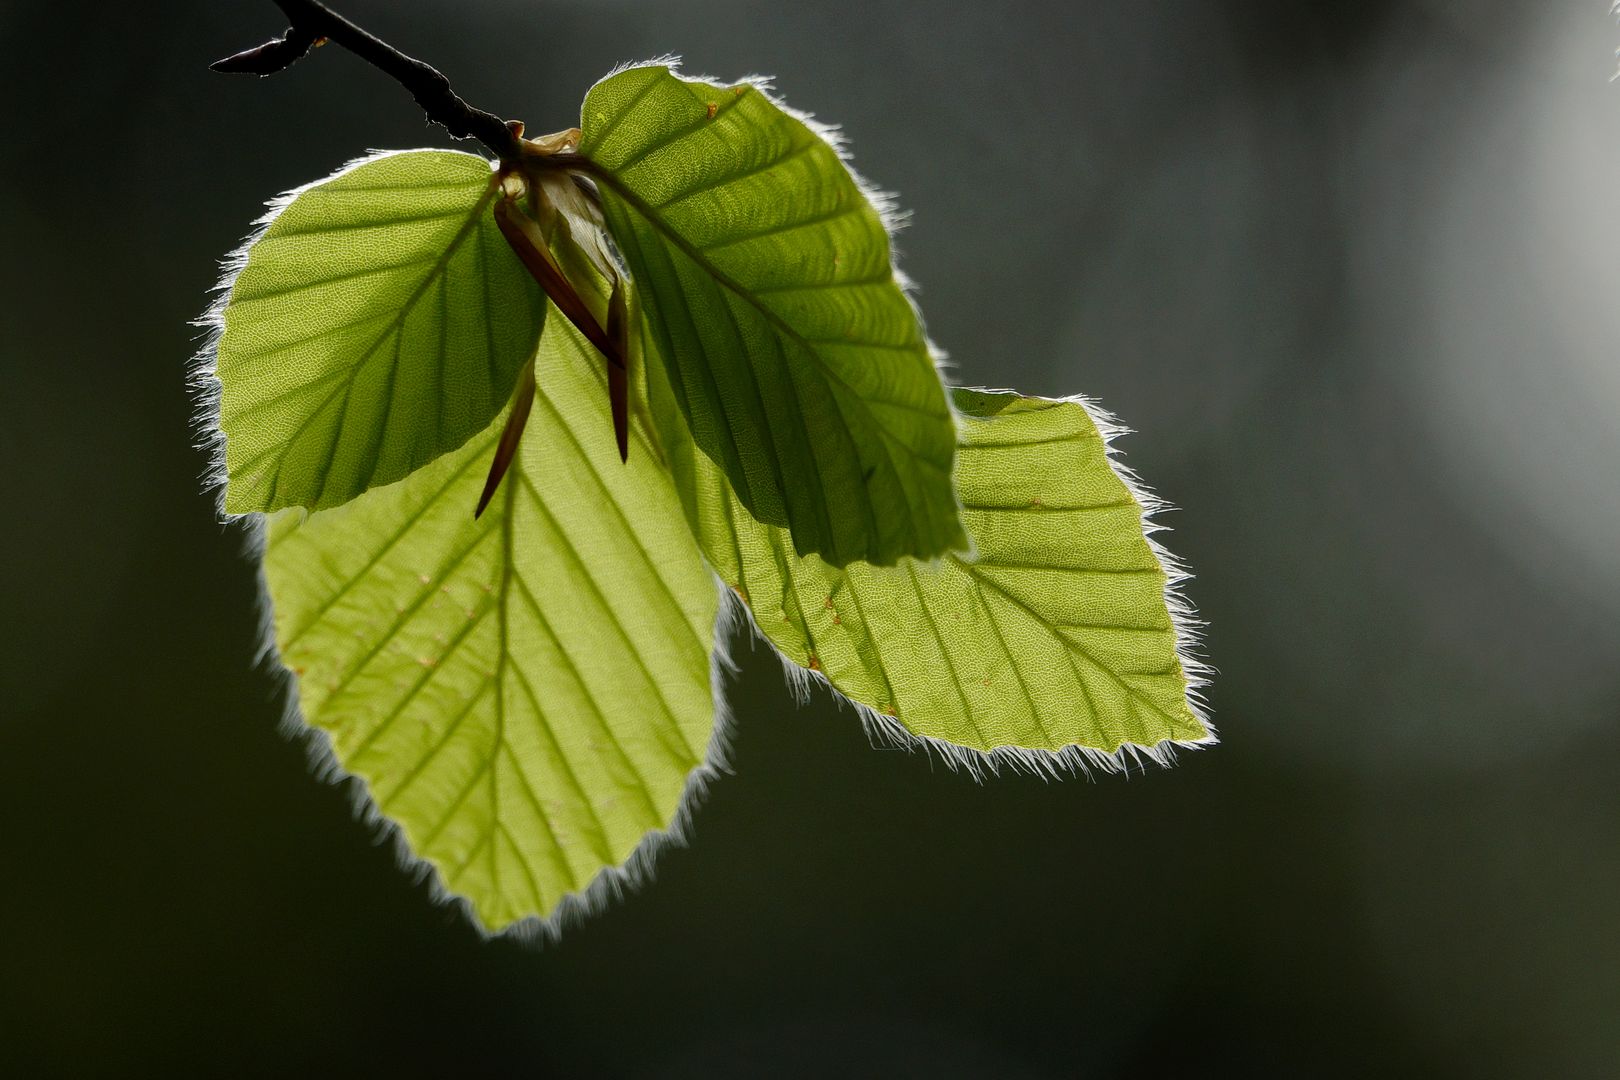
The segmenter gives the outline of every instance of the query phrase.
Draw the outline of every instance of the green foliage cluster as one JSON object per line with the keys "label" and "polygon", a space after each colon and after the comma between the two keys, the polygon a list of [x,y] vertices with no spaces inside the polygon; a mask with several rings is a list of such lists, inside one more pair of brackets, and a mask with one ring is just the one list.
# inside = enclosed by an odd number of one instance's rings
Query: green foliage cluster
{"label": "green foliage cluster", "polygon": [[272,211],[227,278],[206,376],[227,515],[266,516],[262,554],[276,653],[295,677],[298,709],[409,847],[492,930],[588,904],[646,867],[658,837],[678,834],[693,797],[721,756],[716,621],[744,609],[804,681],[820,677],[855,704],[875,736],[923,745],[972,770],[1110,768],[1214,739],[1192,696],[1198,684],[1171,562],[1146,536],[1147,499],[1108,455],[1109,420],[1083,402],[943,386],[918,316],[893,269],[884,209],[851,174],[827,136],[755,85],[713,86],[654,63],[615,72],[588,92],[579,129],[523,143],[516,163],[443,150],[378,154],[291,194]]}

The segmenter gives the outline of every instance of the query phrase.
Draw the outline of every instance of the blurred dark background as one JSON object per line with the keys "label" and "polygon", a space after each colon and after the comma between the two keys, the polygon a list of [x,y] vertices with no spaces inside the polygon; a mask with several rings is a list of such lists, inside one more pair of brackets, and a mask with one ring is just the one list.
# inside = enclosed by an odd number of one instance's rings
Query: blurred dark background
{"label": "blurred dark background", "polygon": [[268,81],[210,75],[206,63],[281,29],[269,2],[83,3],[3,0],[0,311],[3,609],[0,629],[0,1074],[749,1076],[1620,1076],[1620,263],[1620,85],[1611,83],[1620,29],[1601,0],[1092,0],[1071,4],[344,1],[341,10],[446,71],[467,99],[543,131],[571,125],[584,90],[617,61],[680,52],[694,73],[772,73],[789,102],[845,127],[860,168],[915,212],[900,244],[935,336],[962,382],[1096,396],[1135,427],[1127,460],[1181,510],[1167,543],[1191,563],[1217,677],[1209,695],[1226,742],[1167,771],[1056,784],[1011,777],[981,786],[905,753],[875,750],[826,694],[796,709],[763,649],[737,677],[735,774],[714,785],[689,849],[665,855],[657,883],[546,946],[485,940],[408,878],[281,733],[277,683],[250,663],[257,635],[253,570],[200,491],[183,376],[208,287],[265,199],[373,148],[445,144],[396,85],[333,48]]}

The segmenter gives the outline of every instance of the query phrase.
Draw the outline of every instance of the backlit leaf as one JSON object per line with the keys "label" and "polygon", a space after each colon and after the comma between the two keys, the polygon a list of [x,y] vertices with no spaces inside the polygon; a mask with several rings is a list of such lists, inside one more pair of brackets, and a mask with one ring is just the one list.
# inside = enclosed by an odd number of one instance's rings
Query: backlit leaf
{"label": "backlit leaf", "polygon": [[518,373],[532,354],[545,312],[543,296],[496,229],[489,207],[496,191],[493,167],[478,156],[446,150],[384,153],[296,192],[249,247],[222,308],[215,369],[226,472],[224,508],[229,513],[337,506],[373,487],[397,481],[484,430],[509,398]]}
{"label": "backlit leaf", "polygon": [[642,306],[661,352],[670,359],[677,402],[700,448],[721,465],[745,508],[762,521],[787,527],[794,550],[817,553],[836,566],[860,559],[888,565],[905,555],[928,557],[964,546],[964,533],[949,479],[955,439],[950,410],[916,313],[894,278],[885,223],[827,141],[753,85],[720,86],[684,79],[657,65],[631,68],[597,83],[584,102],[580,153],[591,161],[609,227],[640,289]]}
{"label": "backlit leaf", "polygon": [[312,514],[285,510],[270,521],[264,567],[280,658],[295,674],[303,719],[328,735],[339,764],[363,780],[378,812],[398,824],[412,853],[431,863],[445,889],[467,898],[485,927],[499,928],[526,916],[554,914],[565,895],[579,895],[608,868],[624,865],[649,833],[671,827],[688,785],[699,778],[716,721],[709,669],[718,591],[693,542],[668,476],[639,425],[628,465],[617,455],[600,358],[555,311],[537,357],[538,393],[517,457],[482,519],[472,517],[503,420],[499,416],[466,445],[393,485],[370,491],[341,507]]}
{"label": "backlit leaf", "polygon": [[684,439],[654,364],[648,376],[670,462],[704,552],[720,576],[751,609],[762,632],[791,662],[824,676],[839,692],[868,709],[867,718],[882,734],[925,737],[955,760],[976,767],[986,761],[962,748],[1028,768],[1117,767],[1133,754],[1166,761],[1171,746],[1213,742],[1214,734],[1191,699],[1184,621],[1165,592],[1173,580],[1165,559],[1144,535],[1143,505],[1108,459],[1105,437],[1081,403],[961,389],[952,392],[963,420],[954,477],[975,554],[950,556],[931,564],[909,559],[894,567],[833,567],[816,557],[797,557],[783,530],[757,522],[746,514],[718,469]]}

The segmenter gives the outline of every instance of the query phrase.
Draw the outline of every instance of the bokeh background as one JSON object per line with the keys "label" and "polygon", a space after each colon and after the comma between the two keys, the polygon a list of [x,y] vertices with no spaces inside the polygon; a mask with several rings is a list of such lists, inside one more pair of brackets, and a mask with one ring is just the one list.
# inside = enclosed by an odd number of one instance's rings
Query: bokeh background
{"label": "bokeh background", "polygon": [[772,72],[790,102],[844,126],[861,169],[915,213],[900,248],[960,382],[1096,396],[1136,428],[1127,458],[1179,511],[1168,544],[1195,568],[1223,744],[1164,771],[1053,784],[1015,776],[980,786],[919,756],[875,749],[825,692],[796,708],[770,655],[739,640],[735,774],[714,785],[689,849],[666,854],[656,883],[547,946],[483,939],[408,877],[278,729],[278,683],[250,663],[256,640],[254,572],[200,490],[183,377],[208,287],[265,199],[372,148],[445,144],[394,84],[334,48],[266,81],[210,75],[206,63],[281,29],[269,2],[3,0],[0,297],[0,1074],[78,1075],[1059,1076],[1620,1076],[1620,208],[1620,28],[1602,0],[1082,0],[1072,3],[346,0],[343,11],[446,71],[467,99],[543,131],[572,124],[583,90],[616,62],[672,51],[717,77]]}

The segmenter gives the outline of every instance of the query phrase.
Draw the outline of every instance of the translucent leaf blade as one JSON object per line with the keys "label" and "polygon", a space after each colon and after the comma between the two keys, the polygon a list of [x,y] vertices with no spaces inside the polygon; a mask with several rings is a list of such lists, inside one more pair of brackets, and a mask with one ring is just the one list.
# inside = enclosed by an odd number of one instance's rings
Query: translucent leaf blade
{"label": "translucent leaf blade", "polygon": [[[1171,747],[1212,742],[1215,736],[1190,694],[1200,684],[1188,658],[1189,632],[1168,589],[1174,569],[1146,537],[1139,498],[1109,461],[1105,437],[1082,403],[957,389],[962,421],[955,480],[976,553],[927,564],[908,559],[897,567],[833,567],[814,557],[796,558],[782,531],[749,518],[714,465],[669,435],[672,467],[704,551],[719,575],[750,608],[761,631],[791,662],[824,676],[834,688],[865,708],[879,731],[928,739],[971,766],[1009,761],[1032,768],[1119,767],[1130,754],[1165,760]],[[669,409],[652,379],[661,430],[671,427]]]}
{"label": "translucent leaf blade", "polygon": [[564,897],[585,895],[604,870],[624,865],[654,831],[671,828],[708,750],[716,719],[709,674],[717,589],[685,526],[672,486],[643,436],[626,466],[617,456],[599,359],[555,313],[536,362],[539,390],[517,458],[482,518],[472,518],[502,418],[463,446],[397,484],[368,492],[342,507],[309,515],[287,510],[271,520],[264,566],[280,659],[296,674],[299,706],[306,721],[327,734],[340,766],[363,780],[378,812],[398,824],[410,851],[433,866],[444,888],[467,899],[485,927],[499,928],[530,915],[554,915]]}
{"label": "translucent leaf blade", "polygon": [[949,480],[955,441],[951,412],[916,312],[894,278],[886,226],[826,139],[750,84],[724,87],[679,78],[661,66],[628,69],[596,84],[583,104],[581,153],[594,162],[608,225],[638,284],[647,318],[662,354],[671,359],[675,397],[699,447],[722,466],[744,507],[759,520],[786,527],[798,552],[819,554],[835,566],[858,560],[890,565],[903,556],[931,557],[964,546],[965,536]]}
{"label": "translucent leaf blade", "polygon": [[496,178],[487,160],[450,150],[389,153],[360,162],[301,190],[268,218],[265,230],[249,244],[221,311],[214,372],[219,388],[218,429],[224,439],[225,510],[230,513],[338,506],[369,488],[395,482],[479,433],[507,402],[519,371],[532,353],[546,311],[542,294],[501,238],[488,212]]}

